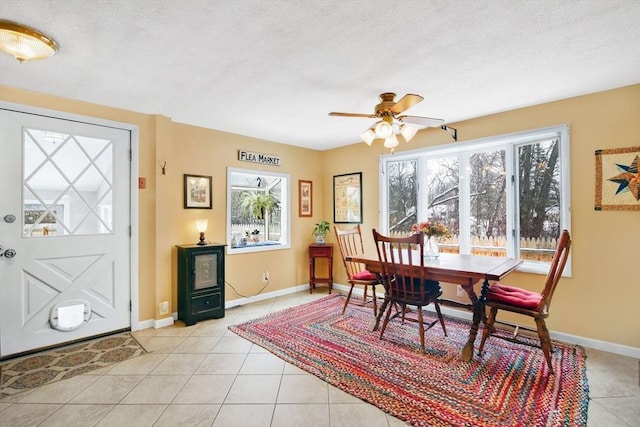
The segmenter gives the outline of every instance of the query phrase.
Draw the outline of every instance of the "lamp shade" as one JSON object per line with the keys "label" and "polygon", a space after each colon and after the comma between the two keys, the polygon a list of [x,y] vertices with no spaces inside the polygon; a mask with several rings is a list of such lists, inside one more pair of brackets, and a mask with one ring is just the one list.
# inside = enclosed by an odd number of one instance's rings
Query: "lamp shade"
{"label": "lamp shade", "polygon": [[198,232],[202,233],[206,231],[208,226],[208,220],[206,219],[202,220],[197,220],[196,223],[196,228]]}
{"label": "lamp shade", "polygon": [[390,137],[385,139],[384,146],[384,147],[392,149],[393,148],[397,147],[399,144],[399,142],[396,136],[395,135],[391,135]]}
{"label": "lamp shade", "polygon": [[58,49],[58,45],[54,40],[43,34],[33,29],[8,21],[0,20],[0,50],[1,50],[16,58],[21,63],[29,60],[46,58],[55,54]]}
{"label": "lamp shade", "polygon": [[401,126],[400,131],[400,132],[403,136],[408,143],[416,134],[418,129],[412,126],[410,126],[406,124],[405,124]]}
{"label": "lamp shade", "polygon": [[393,134],[393,130],[392,125],[384,121],[379,121],[375,126],[375,133],[378,138],[385,139],[391,137]]}
{"label": "lamp shade", "polygon": [[374,140],[376,136],[376,135],[373,130],[369,129],[368,130],[361,134],[360,136],[363,141],[368,145],[371,146],[371,145]]}

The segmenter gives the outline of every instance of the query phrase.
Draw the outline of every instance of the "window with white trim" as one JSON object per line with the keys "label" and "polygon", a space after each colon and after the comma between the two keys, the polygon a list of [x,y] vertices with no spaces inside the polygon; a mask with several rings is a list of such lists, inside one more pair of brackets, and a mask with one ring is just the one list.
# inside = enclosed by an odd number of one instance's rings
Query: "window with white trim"
{"label": "window with white trim", "polygon": [[227,172],[227,233],[228,239],[227,253],[231,254],[290,248],[290,176],[286,174],[244,169],[228,168]]}
{"label": "window with white trim", "polygon": [[[451,233],[451,238],[440,238],[440,250],[445,252],[521,258],[525,261],[521,270],[538,273],[546,273],[561,230],[570,228],[569,130],[567,125],[547,128],[395,154],[381,156],[381,229],[388,234],[403,235],[409,234],[414,223],[425,221],[438,221],[444,224]],[[564,273],[570,275],[570,260]]]}

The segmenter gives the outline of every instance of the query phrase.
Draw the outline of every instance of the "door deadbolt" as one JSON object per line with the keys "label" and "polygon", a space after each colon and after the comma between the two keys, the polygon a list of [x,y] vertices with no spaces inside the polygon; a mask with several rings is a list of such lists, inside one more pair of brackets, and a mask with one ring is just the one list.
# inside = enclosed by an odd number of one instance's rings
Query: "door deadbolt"
{"label": "door deadbolt", "polygon": [[13,249],[8,249],[3,252],[0,252],[0,256],[3,256],[7,258],[12,258],[16,255],[16,251]]}

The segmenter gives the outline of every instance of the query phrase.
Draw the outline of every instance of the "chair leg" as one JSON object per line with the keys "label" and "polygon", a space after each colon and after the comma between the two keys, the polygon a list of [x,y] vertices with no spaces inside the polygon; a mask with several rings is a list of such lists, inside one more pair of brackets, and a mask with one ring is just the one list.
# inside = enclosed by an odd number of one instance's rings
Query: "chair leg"
{"label": "chair leg", "polygon": [[438,302],[436,301],[434,301],[435,308],[441,325],[444,333],[444,336],[447,337],[447,333],[444,321],[443,316],[441,312],[440,306]]}
{"label": "chair leg", "polygon": [[389,304],[387,310],[385,318],[383,322],[383,324],[380,331],[380,335],[379,339],[382,339],[384,333],[390,318],[392,304]]}
{"label": "chair leg", "polygon": [[377,316],[377,309],[378,311],[377,304],[377,298],[376,294],[375,285],[372,285],[372,290],[373,306],[374,316]]}
{"label": "chair leg", "polygon": [[342,314],[344,314],[346,310],[347,306],[349,302],[354,288],[354,284],[351,284],[348,294],[343,307]]}
{"label": "chair leg", "polygon": [[419,332],[420,336],[420,341],[422,352],[424,353],[426,352],[425,347],[424,327],[423,318],[423,314],[422,307],[417,307],[418,315]]}
{"label": "chair leg", "polygon": [[540,319],[536,318],[535,321],[537,328],[541,346],[550,372],[552,374],[554,373],[552,365],[551,356],[552,347],[549,332],[546,326],[544,319]]}
{"label": "chair leg", "polygon": [[494,324],[498,309],[494,307],[491,307],[489,317],[484,325],[482,337],[477,354],[481,355],[483,350],[484,345],[486,340],[491,333]]}

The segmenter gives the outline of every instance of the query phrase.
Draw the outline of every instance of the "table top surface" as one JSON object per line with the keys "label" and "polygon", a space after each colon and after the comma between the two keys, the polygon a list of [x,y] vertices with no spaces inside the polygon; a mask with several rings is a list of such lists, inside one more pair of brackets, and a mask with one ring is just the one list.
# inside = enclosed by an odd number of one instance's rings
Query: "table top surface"
{"label": "table top surface", "polygon": [[[485,278],[489,280],[499,280],[516,269],[523,261],[520,259],[473,255],[442,253],[438,258],[425,258],[424,263],[424,267],[428,273],[435,275],[447,275],[458,276],[471,279],[478,279]],[[346,258],[350,261],[360,262],[366,265],[368,269],[378,272],[380,262],[378,258],[377,252],[367,252],[367,253]],[[420,266],[419,254],[413,257],[412,265]]]}

